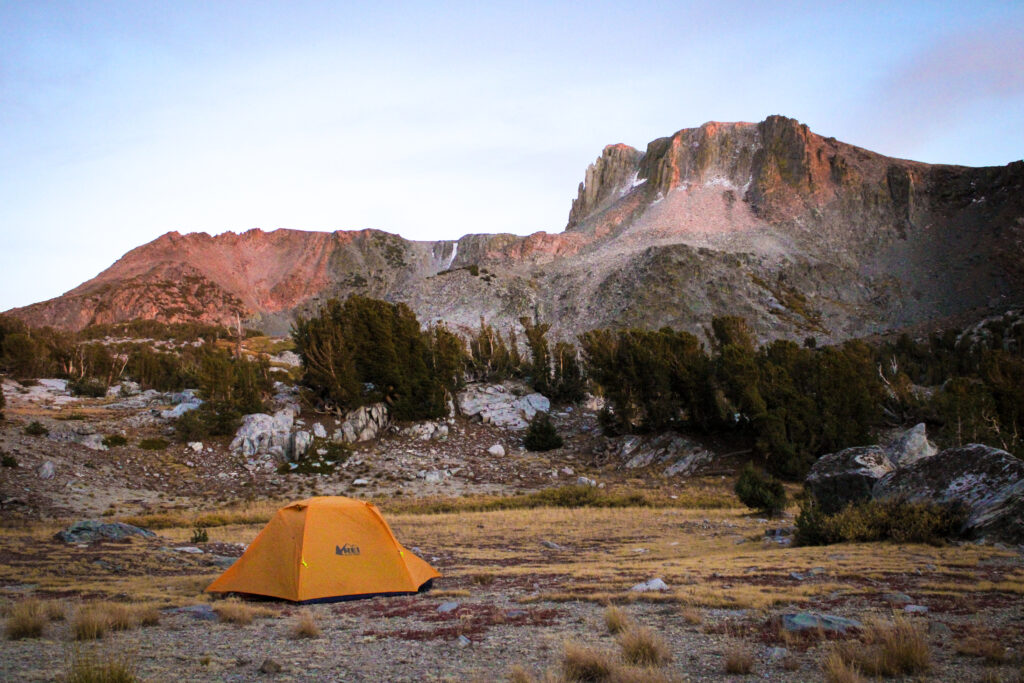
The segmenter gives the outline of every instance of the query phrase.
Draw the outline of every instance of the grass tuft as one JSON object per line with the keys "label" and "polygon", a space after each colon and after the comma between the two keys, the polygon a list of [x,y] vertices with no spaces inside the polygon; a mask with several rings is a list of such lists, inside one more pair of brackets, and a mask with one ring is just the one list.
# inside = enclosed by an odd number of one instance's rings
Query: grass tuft
{"label": "grass tuft", "polygon": [[692,607],[686,607],[681,610],[682,619],[688,624],[693,625],[700,625],[703,621],[703,616],[699,609]]}
{"label": "grass tuft", "polygon": [[828,654],[822,664],[823,676],[825,683],[865,683],[865,679],[861,675],[857,667],[849,662],[841,653],[834,650]]}
{"label": "grass tuft", "polygon": [[633,622],[625,611],[618,607],[614,606],[608,606],[604,614],[605,623],[609,633],[615,635],[633,626]]}
{"label": "grass tuft", "polygon": [[320,637],[321,631],[312,613],[308,610],[303,610],[297,615],[293,624],[291,633],[293,638],[298,639],[310,639]]}
{"label": "grass tuft", "polygon": [[753,671],[754,659],[750,651],[744,648],[735,647],[731,649],[726,653],[725,662],[725,669],[726,673],[733,674],[748,675]]}
{"label": "grass tuft", "polygon": [[955,647],[956,652],[961,655],[982,658],[986,664],[993,665],[997,665],[1005,663],[1008,659],[1006,648],[1000,643],[994,640],[986,638],[971,637],[964,640],[958,641]]}
{"label": "grass tuft", "polygon": [[672,660],[667,646],[661,638],[648,628],[633,625],[621,632],[617,638],[622,651],[623,659],[630,664],[644,666],[659,666]]}
{"label": "grass tuft", "polygon": [[140,680],[136,674],[134,665],[127,659],[122,656],[114,656],[106,655],[99,657],[92,653],[78,653],[72,660],[67,668],[64,680],[68,683],[135,683]]}
{"label": "grass tuft", "polygon": [[246,604],[235,598],[229,598],[213,606],[213,611],[217,613],[221,622],[239,625],[248,625],[256,618],[275,616],[276,612],[270,608],[253,606]]}
{"label": "grass tuft", "polygon": [[41,637],[47,621],[43,605],[39,600],[29,599],[18,603],[11,608],[5,627],[5,636],[10,640]]}
{"label": "grass tuft", "polygon": [[77,609],[71,625],[73,635],[75,639],[80,641],[102,639],[110,627],[110,619],[108,613],[100,605],[82,605]]}
{"label": "grass tuft", "polygon": [[591,683],[597,683],[610,680],[615,669],[615,663],[607,653],[587,648],[577,644],[566,643],[562,665],[563,678],[568,682]]}
{"label": "grass tuft", "polygon": [[926,636],[921,628],[902,617],[897,617],[893,623],[874,622],[867,626],[862,643],[846,642],[837,644],[833,650],[833,654],[843,659],[848,665],[870,676],[886,676],[913,675],[927,672],[931,666],[931,655]]}

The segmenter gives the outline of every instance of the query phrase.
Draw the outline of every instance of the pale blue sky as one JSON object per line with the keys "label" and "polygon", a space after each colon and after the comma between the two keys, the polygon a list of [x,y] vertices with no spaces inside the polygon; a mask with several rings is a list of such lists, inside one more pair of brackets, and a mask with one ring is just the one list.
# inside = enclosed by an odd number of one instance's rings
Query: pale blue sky
{"label": "pale blue sky", "polygon": [[377,228],[415,239],[452,239],[471,232],[561,232],[583,171],[608,143],[624,142],[643,149],[649,140],[709,121],[757,121],[776,113],[796,117],[817,132],[893,156],[961,165],[1001,165],[1024,157],[1024,2],[806,2],[353,3],[335,2],[56,2],[0,1],[0,310],[56,296],[100,272],[127,251],[170,230],[184,232],[288,228],[314,230]]}

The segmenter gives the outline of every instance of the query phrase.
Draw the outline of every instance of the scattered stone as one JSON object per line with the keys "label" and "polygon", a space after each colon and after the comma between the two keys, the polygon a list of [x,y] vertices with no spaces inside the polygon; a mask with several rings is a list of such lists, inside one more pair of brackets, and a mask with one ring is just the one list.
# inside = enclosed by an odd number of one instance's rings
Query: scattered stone
{"label": "scattered stone", "polygon": [[465,647],[470,646],[472,642],[469,638],[464,635],[459,635],[457,643],[459,647]]}
{"label": "scattered stone", "polygon": [[102,443],[103,437],[92,425],[82,422],[60,423],[49,430],[48,438],[54,441],[76,443],[92,450],[105,451],[109,449]]}
{"label": "scattered stone", "polygon": [[290,454],[293,459],[297,460],[303,457],[309,450],[313,442],[313,437],[311,433],[306,431],[300,430],[291,435]]}
{"label": "scattered stone", "polygon": [[47,480],[52,479],[55,475],[55,464],[51,461],[47,460],[40,465],[37,470],[37,474],[40,479]]}
{"label": "scattered stone", "polygon": [[178,403],[174,408],[166,410],[160,412],[160,417],[166,420],[175,420],[179,418],[187,412],[197,409],[201,406],[203,400],[196,398],[193,401]]}
{"label": "scattered stone", "polygon": [[630,588],[631,591],[638,592],[661,591],[669,591],[669,586],[660,578],[653,578],[646,582],[640,583],[635,585]]}
{"label": "scattered stone", "polygon": [[832,615],[827,615],[811,613],[798,613],[794,614],[782,614],[782,627],[789,632],[800,632],[810,630],[820,630],[827,633],[845,634],[850,628],[859,629],[863,627],[860,621]]}
{"label": "scattered stone", "polygon": [[460,605],[460,603],[453,601],[447,601],[438,606],[437,612],[442,614],[451,612],[457,609]]}
{"label": "scattered stone", "polygon": [[541,545],[550,549],[557,550],[562,550],[566,548],[554,542],[547,540],[542,540]]}
{"label": "scattered stone", "polygon": [[386,403],[376,403],[367,406],[363,406],[346,414],[345,418],[339,428],[334,432],[333,440],[348,443],[355,443],[375,439],[387,428],[390,419]]}
{"label": "scattered stone", "polygon": [[769,661],[775,661],[783,659],[789,655],[790,653],[788,649],[783,647],[768,647],[766,650],[766,655]]}
{"label": "scattered stone", "polygon": [[444,477],[443,471],[432,470],[424,474],[424,478],[425,482],[430,483],[439,483],[443,481]]}
{"label": "scattered stone", "polygon": [[272,674],[280,673],[283,669],[281,665],[271,658],[266,658],[264,660],[259,668],[259,673]]}
{"label": "scattered stone", "polygon": [[192,546],[184,546],[178,547],[171,548],[172,551],[185,553],[190,554],[202,554],[205,552],[198,547]]}
{"label": "scattered stone", "polygon": [[313,436],[322,439],[326,439],[328,435],[325,427],[321,423],[317,422],[312,425]]}
{"label": "scattered stone", "polygon": [[494,444],[488,449],[488,453],[492,456],[499,457],[505,456],[506,453],[504,447],[500,444]]}
{"label": "scattered stone", "polygon": [[197,441],[195,442],[189,442],[188,446],[194,453],[198,454],[202,453],[204,446],[202,442]]}
{"label": "scattered stone", "polygon": [[883,597],[884,600],[892,604],[908,604],[913,602],[913,598],[908,595],[901,593],[886,593]]}
{"label": "scattered stone", "polygon": [[591,479],[583,476],[577,477],[577,485],[592,487],[596,487],[598,484],[595,479]]}
{"label": "scattered stone", "polygon": [[370,483],[368,479],[362,478],[356,478],[352,483],[353,486],[366,486]]}
{"label": "scattered stone", "polygon": [[195,619],[203,621],[218,621],[219,617],[209,604],[197,604],[176,608],[165,609],[164,611],[170,614],[178,613],[187,615]]}
{"label": "scattered stone", "polygon": [[928,612],[929,608],[925,606],[913,604],[904,606],[904,612],[912,614],[923,614]]}
{"label": "scattered stone", "polygon": [[90,543],[99,539],[118,540],[134,535],[145,537],[154,537],[155,533],[142,528],[119,522],[105,523],[94,520],[84,520],[73,523],[68,529],[59,532],[55,535],[56,539],[68,543]]}

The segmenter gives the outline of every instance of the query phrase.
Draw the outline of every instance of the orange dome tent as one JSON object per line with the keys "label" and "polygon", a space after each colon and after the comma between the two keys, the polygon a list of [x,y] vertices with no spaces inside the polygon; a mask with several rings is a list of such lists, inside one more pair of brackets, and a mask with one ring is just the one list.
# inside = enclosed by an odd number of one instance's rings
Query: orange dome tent
{"label": "orange dome tent", "polygon": [[377,508],[373,504],[344,497],[314,497],[281,508],[259,534],[241,557],[207,588],[207,593],[236,592],[274,597],[297,602],[326,601],[386,594],[417,593],[426,583],[440,575],[434,568],[399,544]]}

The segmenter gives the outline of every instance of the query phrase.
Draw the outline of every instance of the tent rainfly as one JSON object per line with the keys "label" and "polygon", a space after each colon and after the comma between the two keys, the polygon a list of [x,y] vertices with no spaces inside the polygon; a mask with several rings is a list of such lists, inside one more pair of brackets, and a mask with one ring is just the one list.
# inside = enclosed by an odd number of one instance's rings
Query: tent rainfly
{"label": "tent rainfly", "polygon": [[297,602],[323,602],[373,596],[416,593],[440,574],[426,562],[401,546],[376,507],[370,503],[339,496],[310,498],[281,508],[259,534],[241,557],[205,590],[212,593],[234,592],[272,597]]}

